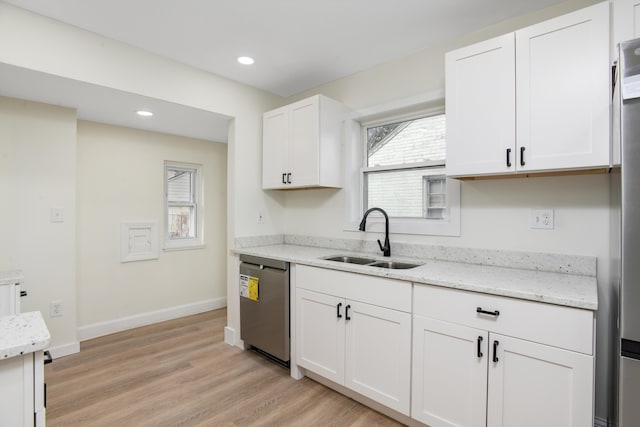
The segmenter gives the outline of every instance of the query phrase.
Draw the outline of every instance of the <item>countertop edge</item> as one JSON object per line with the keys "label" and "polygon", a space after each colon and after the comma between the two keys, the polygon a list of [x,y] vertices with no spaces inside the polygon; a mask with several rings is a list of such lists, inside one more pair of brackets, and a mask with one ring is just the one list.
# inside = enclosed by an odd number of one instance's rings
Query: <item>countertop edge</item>
{"label": "countertop edge", "polygon": [[5,316],[0,319],[0,361],[45,349],[50,343],[51,336],[42,317],[41,313],[36,311]]}

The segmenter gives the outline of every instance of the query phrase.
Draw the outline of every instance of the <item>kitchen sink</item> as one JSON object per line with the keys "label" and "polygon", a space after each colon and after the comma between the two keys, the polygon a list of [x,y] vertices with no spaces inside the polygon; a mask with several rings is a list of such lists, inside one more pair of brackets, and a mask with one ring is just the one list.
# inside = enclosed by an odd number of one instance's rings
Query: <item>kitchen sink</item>
{"label": "kitchen sink", "polygon": [[403,262],[389,261],[381,261],[379,262],[375,262],[371,264],[368,264],[369,266],[382,268],[393,269],[409,269],[417,267],[422,264],[407,263]]}
{"label": "kitchen sink", "polygon": [[367,258],[352,256],[334,256],[326,258],[326,260],[347,263],[365,265],[375,262],[375,259],[371,259]]}
{"label": "kitchen sink", "polygon": [[373,259],[354,256],[340,255],[338,256],[333,256],[325,258],[325,260],[338,262],[355,264],[388,269],[409,269],[417,267],[423,264],[418,264],[394,261],[381,261]]}

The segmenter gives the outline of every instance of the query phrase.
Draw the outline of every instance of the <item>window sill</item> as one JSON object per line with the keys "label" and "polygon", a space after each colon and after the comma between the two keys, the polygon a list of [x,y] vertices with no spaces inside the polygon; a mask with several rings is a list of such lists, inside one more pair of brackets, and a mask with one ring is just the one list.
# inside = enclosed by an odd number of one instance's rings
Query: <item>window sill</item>
{"label": "window sill", "polygon": [[176,251],[187,250],[204,249],[205,245],[203,242],[199,241],[177,242],[173,241],[165,241],[163,249],[164,252]]}

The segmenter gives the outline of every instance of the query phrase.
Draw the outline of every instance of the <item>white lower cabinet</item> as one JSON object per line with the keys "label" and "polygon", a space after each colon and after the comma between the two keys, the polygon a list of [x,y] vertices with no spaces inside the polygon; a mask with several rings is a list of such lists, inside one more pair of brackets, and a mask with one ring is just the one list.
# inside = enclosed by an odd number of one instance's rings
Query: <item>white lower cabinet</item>
{"label": "white lower cabinet", "polygon": [[489,362],[488,404],[487,426],[520,426],[524,427],[545,426],[562,426],[573,427],[593,425],[592,401],[593,397],[593,357],[575,352],[505,336],[489,333],[491,358]]}
{"label": "white lower cabinet", "polygon": [[[594,361],[592,351],[584,353],[578,349],[592,349],[593,314],[589,311],[425,286],[416,286],[414,291],[412,417],[432,427],[455,426],[516,426],[520,427],[539,426],[583,427],[593,425],[593,379]],[[529,341],[529,336],[538,336],[539,323],[558,322],[556,328],[547,330],[548,342],[542,343]],[[576,331],[575,336],[591,337],[590,341],[566,339],[570,348],[561,348],[548,343],[562,340],[563,336],[571,334],[576,325],[586,331]],[[520,325],[520,337],[508,336],[498,332],[512,330],[512,324]],[[465,311],[474,314],[470,316],[454,316]],[[433,314],[439,315],[445,319],[426,317]],[[448,304],[443,307],[442,300],[447,300]]]}
{"label": "white lower cabinet", "polygon": [[411,354],[411,285],[405,282],[303,266],[296,266],[296,360],[298,365],[405,415],[410,414]]}
{"label": "white lower cabinet", "polygon": [[35,352],[0,360],[0,426],[30,427],[34,426],[38,427],[45,426],[45,410],[44,371],[43,350]]}
{"label": "white lower cabinet", "polygon": [[486,425],[487,378],[487,332],[467,327],[420,316],[413,316],[413,374],[412,417],[432,427],[457,426],[479,427]]}

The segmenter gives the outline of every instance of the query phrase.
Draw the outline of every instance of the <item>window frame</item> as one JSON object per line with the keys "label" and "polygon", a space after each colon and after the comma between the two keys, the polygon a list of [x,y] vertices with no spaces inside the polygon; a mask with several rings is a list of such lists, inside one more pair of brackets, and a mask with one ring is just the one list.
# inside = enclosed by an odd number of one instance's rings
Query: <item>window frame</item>
{"label": "window frame", "polygon": [[[164,197],[164,239],[163,250],[166,251],[204,248],[204,222],[202,188],[202,165],[189,163],[170,161],[165,161],[163,169]],[[173,206],[190,206],[194,207],[193,214],[194,237],[182,238],[171,238],[169,234],[169,208]],[[188,202],[173,203],[168,198],[168,169],[177,170],[182,170],[193,174],[193,178],[190,190],[194,201]]]}
{"label": "window frame", "polygon": [[[419,168],[430,168],[428,175],[446,175],[444,162],[436,161],[418,162],[409,164],[405,167],[399,169],[397,165],[370,167],[366,166],[367,156],[366,127],[369,127],[441,114],[446,114],[443,99],[439,98],[417,105],[401,105],[395,104],[393,108],[380,107],[372,109],[373,113],[352,114],[351,119],[347,121],[345,128],[345,137],[349,142],[346,147],[345,195],[346,199],[346,214],[345,231],[356,231],[365,209],[365,173],[389,170],[397,170]],[[460,181],[447,177],[446,182],[447,191],[446,195],[448,215],[447,219],[411,218],[390,217],[390,233],[400,234],[444,236],[460,236]],[[384,232],[384,223],[383,218],[376,215],[368,218],[367,225],[367,231]],[[423,206],[426,201],[423,196]]]}

